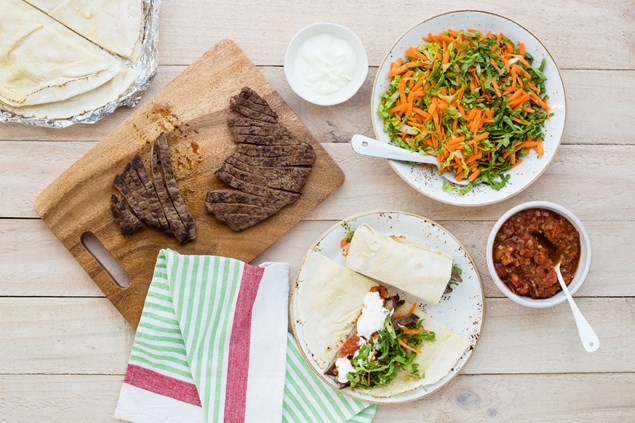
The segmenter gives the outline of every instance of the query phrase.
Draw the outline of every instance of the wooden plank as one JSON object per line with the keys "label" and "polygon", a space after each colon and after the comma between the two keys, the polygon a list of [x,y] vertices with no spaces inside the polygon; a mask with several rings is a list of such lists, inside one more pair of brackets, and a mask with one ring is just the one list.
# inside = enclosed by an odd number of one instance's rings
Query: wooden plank
{"label": "wooden plank", "polygon": [[[566,90],[568,111],[563,143],[582,144],[635,144],[635,134],[627,123],[635,120],[635,99],[625,87],[635,86],[635,71],[564,70],[562,74]],[[340,105],[327,107],[316,106],[306,102],[293,93],[286,81],[282,67],[260,67],[261,71],[316,138],[319,142],[348,142],[354,133],[373,134],[370,119],[369,103],[376,68],[371,68],[365,84],[352,99]],[[104,137],[133,112],[131,108],[122,108],[94,125],[78,125],[62,130],[42,128],[13,124],[0,125],[0,140],[51,140],[68,141],[98,140]],[[142,104],[184,70],[184,66],[160,66],[156,77],[142,100]]]}
{"label": "wooden plank", "polygon": [[[235,43],[225,40],[216,45],[100,142],[37,196],[34,207],[38,214],[133,327],[138,323],[157,255],[161,248],[171,248],[185,254],[211,254],[235,257],[249,262],[296,224],[336,190],[344,182],[343,172]],[[205,198],[207,191],[227,187],[213,174],[237,147],[226,123],[228,113],[226,102],[247,85],[265,99],[277,114],[277,121],[297,139],[309,144],[315,157],[311,174],[303,185],[302,195],[283,210],[246,232],[235,232],[205,211]],[[150,144],[163,132],[169,140],[174,171],[183,200],[197,221],[196,241],[181,245],[173,238],[158,231],[144,230],[130,237],[123,236],[111,212],[110,198],[114,194],[113,179],[135,155],[139,155],[149,168]],[[130,285],[124,290],[84,244],[83,236],[92,233],[130,277]]]}
{"label": "wooden plank", "polygon": [[0,206],[0,217],[38,217],[33,206],[36,195],[40,192],[96,144],[92,142],[67,142],[63,143],[49,142],[9,142],[0,144],[0,196],[3,200]]}
{"label": "wooden plank", "polygon": [[[400,179],[384,160],[360,156],[354,153],[349,144],[321,144],[344,171],[347,177],[342,187],[307,218],[314,220],[338,220],[344,216],[368,210],[394,208],[420,213],[434,219],[445,220],[496,220],[509,208],[524,201],[543,200],[557,202],[570,209],[584,220],[632,220],[635,212],[635,196],[625,194],[625,181],[635,181],[635,169],[622,158],[635,154],[635,146],[563,145],[543,176],[525,191],[506,201],[491,206],[474,208],[450,207],[419,194]],[[78,158],[89,148],[81,143],[65,143],[47,142],[27,143],[17,142],[0,142],[0,168],[3,176],[0,181],[0,217],[38,217],[31,205],[35,196],[68,167],[73,157]],[[581,187],[579,192],[570,187]],[[606,171],[609,163],[611,171]]]}
{"label": "wooden plank", "polygon": [[0,356],[5,364],[0,364],[0,374],[45,373],[124,374],[133,339],[134,333],[125,320],[106,298],[0,298],[0,303],[3,337],[11,342],[3,342],[0,346]]}
{"label": "wooden plank", "polygon": [[104,296],[85,271],[42,221],[38,219],[28,220],[9,219],[11,220],[0,220],[0,296]]}
{"label": "wooden plank", "polygon": [[489,421],[512,422],[526,422],[547,421],[551,423],[567,423],[579,421],[621,422],[631,420],[635,417],[635,398],[632,394],[632,384],[635,380],[635,374],[593,374],[587,375],[461,375],[439,394],[407,405],[379,406],[375,422],[480,422]]}
{"label": "wooden plank", "polygon": [[[0,296],[104,296],[80,266],[42,222],[38,220],[0,219]],[[623,264],[631,261],[631,251],[635,250],[635,241],[632,235],[635,225],[631,222],[603,222],[591,221],[586,223],[593,242],[593,266],[586,282],[575,296],[580,297],[613,296],[634,296],[631,273],[623,271]],[[259,263],[266,261],[287,261],[291,264],[290,276],[295,277],[297,266],[307,249],[323,232],[338,221],[303,221],[292,229],[252,262]],[[485,242],[494,221],[449,221],[441,220],[440,223],[461,240],[475,261],[481,275],[487,297],[503,297],[491,280],[485,261]]]}
{"label": "wooden plank", "polygon": [[[474,355],[464,371],[469,374],[629,372],[635,372],[635,329],[632,324],[635,318],[635,298],[596,298],[578,299],[579,307],[600,336],[601,348],[594,354],[587,354],[580,343],[571,312],[566,304],[547,310],[530,309],[517,305],[506,298],[489,298],[486,302],[484,331]],[[12,341],[0,343],[0,374],[44,373],[49,374],[124,374],[134,333],[105,298],[0,298],[0,325],[3,329],[3,338]]]}
{"label": "wooden plank", "polygon": [[[555,158],[541,177],[524,191],[508,200],[490,206],[470,208],[448,206],[430,199],[406,185],[390,168],[387,161],[358,155],[353,152],[348,144],[323,144],[346,173],[346,180],[341,189],[318,209],[309,215],[307,219],[336,219],[359,212],[376,209],[400,209],[425,215],[436,220],[496,220],[507,210],[520,203],[532,200],[542,200],[556,202],[573,211],[581,220],[631,220],[635,210],[635,196],[625,194],[628,181],[635,181],[635,169],[624,162],[623,158],[635,153],[635,146],[561,146]],[[605,168],[609,162],[615,171],[607,172]]]}
{"label": "wooden plank", "polygon": [[[392,2],[375,2],[349,1],[344,4],[334,1],[313,2],[308,0],[296,1],[291,8],[285,0],[275,0],[257,4],[247,1],[222,0],[211,3],[204,0],[182,2],[167,0],[161,6],[159,49],[161,64],[188,64],[221,38],[233,38],[258,65],[281,65],[289,41],[295,32],[306,25],[322,21],[334,21],[346,25],[358,35],[366,48],[370,65],[378,65],[388,50],[403,33],[420,22],[437,14],[456,9],[483,9],[504,15],[524,26],[543,42],[560,66],[566,68],[635,68],[635,57],[632,53],[633,43],[631,35],[635,12],[630,1],[624,0],[609,2],[582,2],[571,0],[556,2],[541,0],[519,4],[483,2],[471,0],[453,6],[442,0],[427,1],[424,9],[419,2],[411,0],[404,2],[401,9],[412,13],[396,13]],[[598,42],[598,33],[611,42]],[[596,62],[588,58],[602,58]]]}
{"label": "wooden plank", "polygon": [[[551,375],[460,375],[439,393],[407,405],[379,405],[374,422],[421,422],[424,415],[425,421],[452,422],[511,421],[517,422],[546,421],[557,423],[568,423],[574,421],[624,422],[635,419],[635,399],[632,394],[632,387],[635,382],[635,374],[605,374]],[[114,422],[113,417],[123,377],[116,375],[0,375],[0,405],[7,422],[52,422],[69,421]],[[565,395],[572,400],[563,401],[561,395]]]}

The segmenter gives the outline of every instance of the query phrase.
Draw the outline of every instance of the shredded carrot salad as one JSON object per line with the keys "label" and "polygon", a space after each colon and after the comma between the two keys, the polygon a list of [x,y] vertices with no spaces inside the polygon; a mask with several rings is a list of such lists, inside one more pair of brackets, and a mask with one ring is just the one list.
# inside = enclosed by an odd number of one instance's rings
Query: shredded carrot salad
{"label": "shredded carrot salad", "polygon": [[390,135],[392,143],[406,149],[436,156],[439,164],[439,174],[450,170],[458,180],[469,179],[470,183],[463,188],[444,181],[444,189],[465,193],[479,183],[486,183],[498,191],[509,181],[509,175],[501,173],[520,164],[525,156],[533,149],[540,158],[543,154],[543,122],[550,117],[550,112],[545,91],[544,58],[539,67],[532,67],[533,59],[521,41],[516,44],[502,34],[482,33],[475,30],[448,30],[438,35],[428,34],[421,46],[407,48],[404,59],[400,58],[391,64],[389,74],[391,80],[389,88],[382,95],[378,111],[384,122],[384,131]]}

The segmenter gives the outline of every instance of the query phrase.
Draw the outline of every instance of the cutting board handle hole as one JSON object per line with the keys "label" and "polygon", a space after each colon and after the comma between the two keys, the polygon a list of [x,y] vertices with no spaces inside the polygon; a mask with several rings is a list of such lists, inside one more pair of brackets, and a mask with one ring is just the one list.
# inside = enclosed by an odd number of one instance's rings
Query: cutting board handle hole
{"label": "cutting board handle hole", "polygon": [[131,279],[127,272],[122,267],[96,236],[92,232],[88,231],[81,234],[81,242],[84,247],[93,257],[107,274],[111,277],[114,282],[122,288],[126,288],[131,284]]}

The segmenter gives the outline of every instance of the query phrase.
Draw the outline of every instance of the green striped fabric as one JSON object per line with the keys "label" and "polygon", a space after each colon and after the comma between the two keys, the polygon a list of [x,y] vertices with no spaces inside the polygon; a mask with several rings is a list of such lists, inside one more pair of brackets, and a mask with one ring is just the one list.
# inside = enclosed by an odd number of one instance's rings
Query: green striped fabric
{"label": "green striped fabric", "polygon": [[[243,263],[233,259],[209,256],[184,256],[170,250],[162,250],[159,255],[131,352],[130,363],[182,381],[196,385],[206,415],[214,422],[221,421],[225,402],[225,385],[230,337],[234,308],[240,285]],[[287,362],[283,406],[283,421],[296,423],[309,422],[370,422],[374,417],[376,406],[351,399],[330,388],[308,367],[291,335],[288,336]],[[214,283],[220,279],[226,283]]]}

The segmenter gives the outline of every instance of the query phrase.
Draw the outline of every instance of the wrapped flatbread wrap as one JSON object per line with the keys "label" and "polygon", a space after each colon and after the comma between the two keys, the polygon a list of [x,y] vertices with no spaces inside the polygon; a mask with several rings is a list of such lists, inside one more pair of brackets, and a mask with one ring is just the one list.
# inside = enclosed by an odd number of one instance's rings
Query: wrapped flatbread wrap
{"label": "wrapped flatbread wrap", "polygon": [[[307,256],[300,272],[296,294],[296,318],[302,329],[302,337],[307,348],[324,373],[326,372],[349,335],[355,331],[357,320],[361,313],[365,297],[378,283],[351,270],[316,252],[310,252]],[[385,397],[399,394],[423,386],[434,384],[444,377],[462,356],[468,346],[468,342],[428,316],[421,308],[415,308],[415,314],[423,320],[423,326],[426,330],[435,332],[435,341],[427,341],[420,347],[421,353],[413,360],[426,375],[422,378],[414,377],[400,368],[394,380],[387,385],[359,391],[378,397]],[[410,304],[405,304],[394,310],[395,315],[406,314]]]}
{"label": "wrapped flatbread wrap", "polygon": [[335,353],[342,345],[353,328],[360,312],[364,296],[376,283],[368,278],[352,271],[328,258],[316,252],[309,252],[306,257],[299,276],[297,292],[297,318],[301,323],[306,344],[312,355],[322,370],[326,370],[327,365]]}
{"label": "wrapped flatbread wrap", "polygon": [[355,230],[346,259],[346,266],[350,269],[369,277],[390,285],[433,304],[438,304],[451,278],[452,266],[452,259],[442,251],[434,250],[422,243],[402,237],[391,237],[375,230],[365,223]]}

